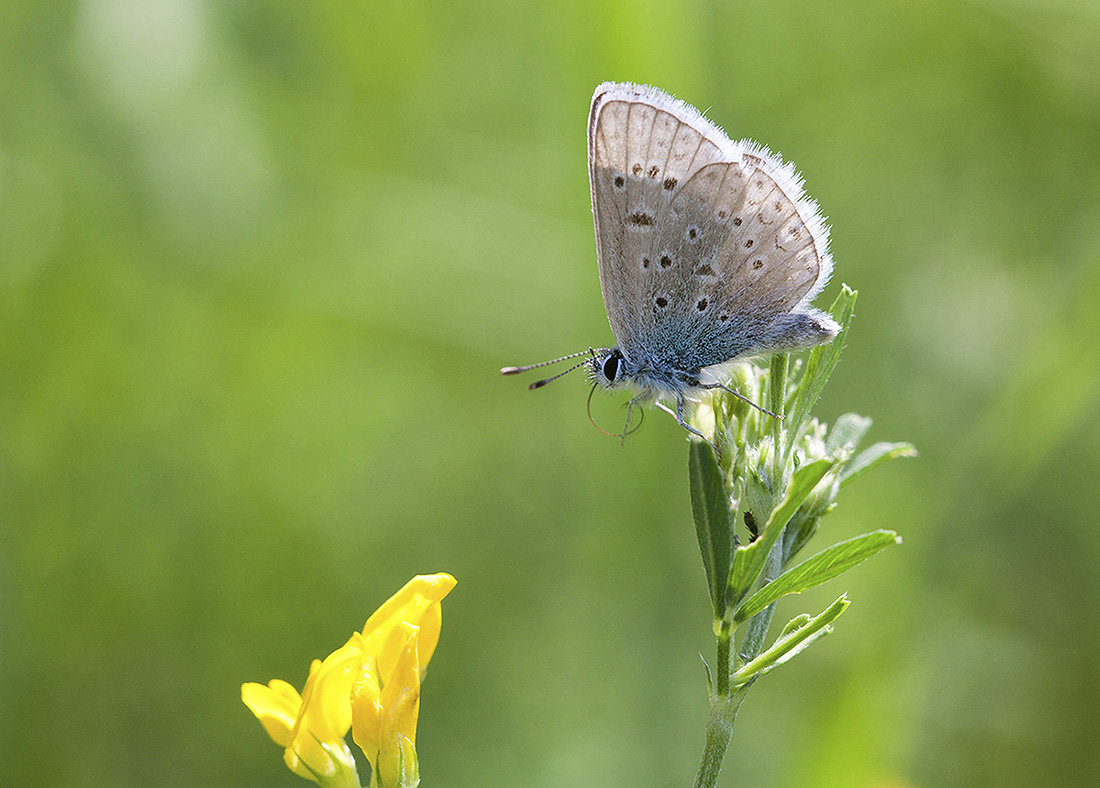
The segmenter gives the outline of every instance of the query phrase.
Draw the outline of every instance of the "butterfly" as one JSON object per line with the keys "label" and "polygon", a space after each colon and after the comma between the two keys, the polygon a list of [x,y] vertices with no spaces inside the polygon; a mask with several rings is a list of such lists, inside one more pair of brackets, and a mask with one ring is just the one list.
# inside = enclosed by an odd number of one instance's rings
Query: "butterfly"
{"label": "butterfly", "polygon": [[721,381],[721,365],[750,357],[806,348],[832,340],[840,328],[829,315],[809,305],[829,280],[833,264],[828,249],[828,229],[815,201],[806,196],[794,167],[751,140],[734,141],[695,108],[652,86],[607,82],[595,89],[588,121],[588,164],[602,296],[616,345],[572,354],[538,364],[500,369],[502,374],[512,374],[582,356],[587,358],[566,371],[531,385],[532,390],[584,366],[595,384],[608,389],[629,388],[637,394],[628,405],[654,403],[674,416],[682,428],[707,439],[684,419],[685,406],[694,394],[717,388],[749,401]]}

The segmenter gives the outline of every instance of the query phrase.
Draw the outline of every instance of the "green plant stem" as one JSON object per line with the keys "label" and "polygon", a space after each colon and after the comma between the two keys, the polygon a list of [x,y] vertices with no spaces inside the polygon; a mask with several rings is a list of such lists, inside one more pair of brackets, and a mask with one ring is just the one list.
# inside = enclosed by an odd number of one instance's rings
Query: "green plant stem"
{"label": "green plant stem", "polygon": [[733,640],[730,624],[724,621],[716,637],[716,683],[711,695],[711,712],[705,731],[705,745],[694,785],[698,788],[714,788],[732,735],[733,724],[747,688],[740,688],[731,697],[730,692],[731,661]]}
{"label": "green plant stem", "polygon": [[737,713],[747,691],[747,686],[737,690],[731,695],[713,695],[711,701],[711,714],[706,727],[704,751],[694,784],[695,788],[715,788],[717,781],[732,734],[733,726]]}
{"label": "green plant stem", "polygon": [[728,624],[724,623],[717,638],[717,653],[716,666],[717,672],[714,693],[716,697],[723,697],[729,695],[730,676],[732,672],[730,660],[731,655],[732,633]]}
{"label": "green plant stem", "polygon": [[[751,684],[740,687],[730,693],[730,679],[734,666],[751,661],[762,652],[766,635],[770,626],[775,606],[772,604],[748,620],[737,659],[731,662],[733,640],[731,631],[725,623],[719,630],[716,647],[716,683],[711,698],[711,713],[706,727],[704,750],[694,784],[695,788],[713,788],[716,784],[731,738],[736,715]],[[765,579],[769,581],[779,575],[782,568],[782,542],[776,544],[769,556],[764,572]]]}
{"label": "green plant stem", "polygon": [[[773,413],[779,414],[781,418],[772,418],[771,427],[774,445],[773,469],[780,468],[780,459],[783,455],[783,444],[782,440],[784,408],[786,383],[789,356],[785,353],[778,353],[773,356],[770,363],[769,380],[769,399],[768,404]],[[773,473],[773,481],[778,483],[778,479]]]}

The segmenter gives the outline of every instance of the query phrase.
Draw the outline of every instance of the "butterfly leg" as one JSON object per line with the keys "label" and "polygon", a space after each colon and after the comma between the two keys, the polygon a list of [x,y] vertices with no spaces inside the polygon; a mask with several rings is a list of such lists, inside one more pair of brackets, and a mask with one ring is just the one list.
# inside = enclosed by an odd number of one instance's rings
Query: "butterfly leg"
{"label": "butterfly leg", "polygon": [[699,387],[707,390],[720,389],[740,399],[761,412],[774,418],[782,420],[783,416],[775,413],[760,406],[744,395],[720,383],[713,383],[709,384],[699,384]]}
{"label": "butterfly leg", "polygon": [[[621,445],[625,445],[625,437],[630,434],[638,430],[644,420],[645,410],[640,406],[645,403],[643,397],[637,396],[628,401],[626,418],[623,430],[619,435],[621,441]],[[631,428],[631,421],[632,411],[637,405],[640,416],[639,424]]]}
{"label": "butterfly leg", "polygon": [[625,446],[625,439],[629,429],[631,416],[632,411],[635,403],[633,398],[627,402],[627,412],[623,430],[620,435],[620,447]]}
{"label": "butterfly leg", "polygon": [[682,395],[678,395],[675,412],[658,402],[657,405],[675,417],[679,425],[691,433],[699,437],[713,448],[717,457],[721,458],[721,452],[718,446],[699,431],[684,421],[683,414],[685,399]]}
{"label": "butterfly leg", "polygon": [[658,400],[653,403],[656,407],[667,413],[674,418],[677,418],[676,412],[671,409],[662,403]]}

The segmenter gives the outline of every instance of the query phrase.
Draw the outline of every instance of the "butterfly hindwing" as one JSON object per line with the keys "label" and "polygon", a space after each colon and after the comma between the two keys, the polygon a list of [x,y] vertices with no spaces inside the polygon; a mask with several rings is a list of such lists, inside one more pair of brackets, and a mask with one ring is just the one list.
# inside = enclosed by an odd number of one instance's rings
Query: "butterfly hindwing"
{"label": "butterfly hindwing", "polygon": [[650,298],[658,298],[663,291],[675,293],[664,321],[677,342],[676,361],[685,369],[711,365],[742,355],[799,344],[787,340],[776,322],[803,302],[820,279],[822,258],[797,205],[758,159],[743,163],[727,162],[710,164],[696,172],[672,198],[668,216],[661,224],[659,245],[669,250],[674,263],[670,269],[680,281],[675,284],[654,276]]}

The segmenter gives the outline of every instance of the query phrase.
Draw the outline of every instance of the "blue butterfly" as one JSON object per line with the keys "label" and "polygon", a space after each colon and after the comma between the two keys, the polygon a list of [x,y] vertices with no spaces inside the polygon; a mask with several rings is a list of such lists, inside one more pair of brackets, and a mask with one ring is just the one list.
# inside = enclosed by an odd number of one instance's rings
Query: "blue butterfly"
{"label": "blue butterfly", "polygon": [[611,348],[591,349],[535,365],[502,368],[501,374],[513,374],[584,355],[586,359],[564,372],[531,385],[534,389],[584,366],[596,384],[608,389],[627,387],[637,393],[629,405],[656,403],[692,434],[705,437],[683,419],[685,404],[694,393],[717,388],[748,400],[722,383],[722,365],[753,356],[802,349],[832,340],[840,328],[830,316],[809,304],[828,282],[832,269],[827,227],[816,203],[805,195],[795,168],[750,140],[733,141],[695,108],[653,87],[624,83],[603,83],[594,94],[588,123],[588,161],[601,287],[606,311],[617,344]]}

